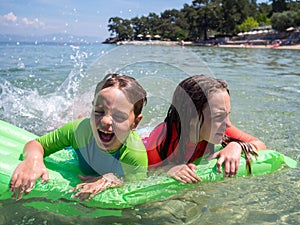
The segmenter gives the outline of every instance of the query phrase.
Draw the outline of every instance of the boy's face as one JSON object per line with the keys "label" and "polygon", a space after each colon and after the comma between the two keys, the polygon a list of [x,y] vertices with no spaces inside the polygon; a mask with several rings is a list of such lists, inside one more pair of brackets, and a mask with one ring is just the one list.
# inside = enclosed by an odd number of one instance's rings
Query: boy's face
{"label": "boy's face", "polygon": [[142,117],[140,114],[136,119],[133,110],[134,105],[128,101],[125,95],[122,91],[115,87],[107,87],[109,88],[102,89],[99,93],[94,99],[93,108],[91,115],[91,121],[93,133],[94,137],[99,148],[109,151],[114,150],[120,148],[128,136],[130,130],[135,129]]}

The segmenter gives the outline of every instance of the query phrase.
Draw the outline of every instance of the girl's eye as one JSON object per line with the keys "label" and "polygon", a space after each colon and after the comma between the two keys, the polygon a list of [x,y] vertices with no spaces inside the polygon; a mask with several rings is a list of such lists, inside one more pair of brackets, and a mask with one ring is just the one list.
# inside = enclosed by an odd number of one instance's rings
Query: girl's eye
{"label": "girl's eye", "polygon": [[226,119],[227,115],[228,114],[224,114],[218,113],[219,114],[215,114],[213,118],[213,119],[217,121],[221,121],[225,119]]}

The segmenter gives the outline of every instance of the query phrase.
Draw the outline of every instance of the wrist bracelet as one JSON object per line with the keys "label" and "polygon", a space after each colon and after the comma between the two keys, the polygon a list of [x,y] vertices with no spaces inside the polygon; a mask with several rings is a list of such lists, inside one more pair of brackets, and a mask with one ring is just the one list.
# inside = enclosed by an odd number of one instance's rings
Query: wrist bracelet
{"label": "wrist bracelet", "polygon": [[246,162],[246,168],[248,175],[251,175],[252,173],[251,165],[252,159],[250,155],[252,155],[256,158],[258,157],[258,153],[256,152],[251,144],[247,142],[235,142],[238,143],[240,145],[243,152],[245,156]]}

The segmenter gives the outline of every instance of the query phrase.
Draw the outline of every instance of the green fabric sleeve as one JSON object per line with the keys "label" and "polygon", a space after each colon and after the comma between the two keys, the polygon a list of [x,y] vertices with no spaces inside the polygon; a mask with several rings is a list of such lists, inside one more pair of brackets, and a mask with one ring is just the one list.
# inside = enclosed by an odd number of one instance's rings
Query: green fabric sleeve
{"label": "green fabric sleeve", "polygon": [[[44,149],[44,157],[48,156],[53,153],[70,146],[77,150],[80,148],[87,146],[87,144],[92,137],[92,132],[90,128],[90,119],[82,119],[73,121],[67,123],[61,127],[51,132],[35,139],[40,142]],[[139,135],[136,131],[131,131],[126,141],[122,146],[120,150],[120,157],[119,159],[122,165],[123,171],[126,178],[130,179],[141,179],[146,177],[147,173],[148,160],[146,150],[144,145]]]}
{"label": "green fabric sleeve", "polygon": [[74,131],[79,124],[82,120],[75,120],[77,121],[72,121],[67,123],[61,127],[40,137],[36,138],[36,142],[37,141],[43,146],[44,150],[44,157],[45,157],[55,152],[65,148],[71,146],[75,149],[78,149],[78,147],[74,133]]}
{"label": "green fabric sleeve", "polygon": [[126,141],[120,150],[120,155],[121,153],[120,159],[124,173],[126,179],[131,180],[141,179],[145,178],[147,174],[148,160],[146,150],[144,145],[139,135],[136,131],[131,131]]}

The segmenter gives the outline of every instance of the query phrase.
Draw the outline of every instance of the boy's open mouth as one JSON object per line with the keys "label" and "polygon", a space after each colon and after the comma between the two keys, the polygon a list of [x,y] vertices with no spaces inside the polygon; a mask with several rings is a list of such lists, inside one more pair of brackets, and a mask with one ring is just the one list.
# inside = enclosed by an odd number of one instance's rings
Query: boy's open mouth
{"label": "boy's open mouth", "polygon": [[114,135],[114,133],[105,131],[98,130],[98,132],[100,139],[103,143],[108,143],[113,139]]}

